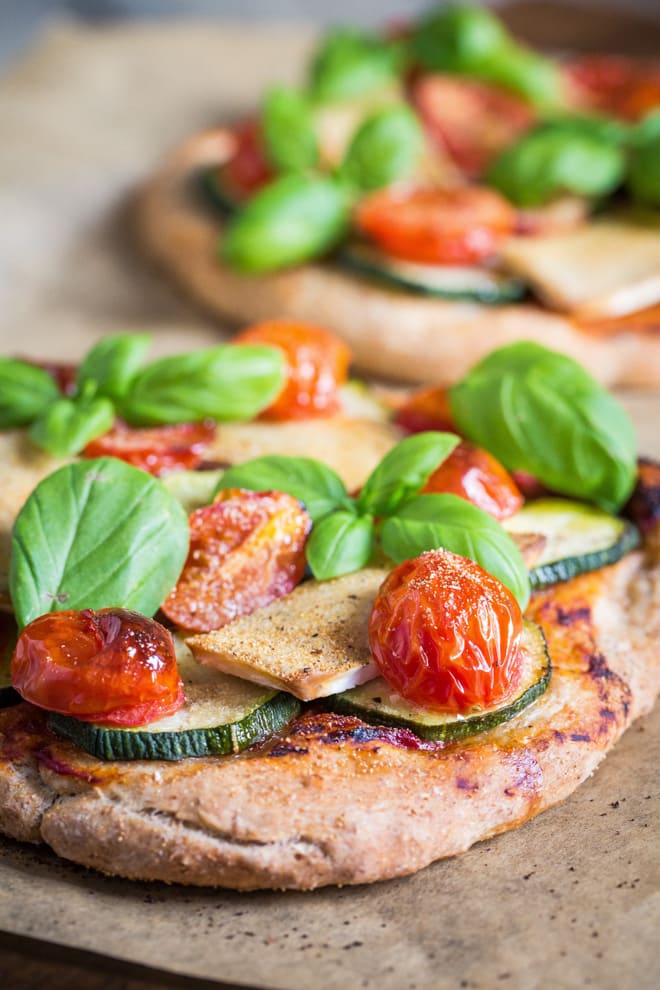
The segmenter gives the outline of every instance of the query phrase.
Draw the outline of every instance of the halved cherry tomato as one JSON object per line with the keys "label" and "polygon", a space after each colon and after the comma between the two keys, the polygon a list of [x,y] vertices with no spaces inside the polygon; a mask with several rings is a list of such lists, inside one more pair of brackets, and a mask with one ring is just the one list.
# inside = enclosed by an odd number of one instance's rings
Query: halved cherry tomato
{"label": "halved cherry tomato", "polygon": [[305,568],[305,543],[311,528],[311,519],[300,503],[290,495],[279,492],[254,492],[237,489],[229,489],[221,492],[214,503],[193,512],[190,518],[191,537],[189,554],[176,587],[163,604],[162,610],[169,619],[187,630],[207,631],[219,628],[239,617],[250,613],[289,593],[302,579]]}
{"label": "halved cherry tomato", "polygon": [[637,120],[651,110],[660,106],[660,66],[645,64],[637,60],[619,56],[597,55],[586,55],[573,60],[566,65],[565,70],[571,100],[580,109],[609,113],[630,120]]}
{"label": "halved cherry tomato", "polygon": [[150,428],[132,428],[122,422],[117,422],[113,430],[91,441],[85,448],[82,456],[90,458],[106,456],[115,457],[156,476],[160,476],[178,470],[192,470],[201,463],[215,435],[216,427],[212,421],[189,423]]}
{"label": "halved cherry tomato", "polygon": [[365,198],[357,208],[355,220],[359,230],[388,253],[417,262],[453,265],[470,264],[481,261],[495,253],[501,241],[513,231],[516,221],[516,211],[504,198],[494,191],[483,187],[469,186],[450,189],[391,189],[377,192]]}
{"label": "halved cherry tomato", "polygon": [[183,684],[178,674],[174,644],[170,633],[157,622],[137,613],[122,608],[105,608],[100,610],[69,610],[47,613],[34,620],[21,633],[12,660],[11,672],[13,685],[23,698],[36,706],[89,721],[113,725],[133,726],[145,724],[172,714],[184,704]]}
{"label": "halved cherry tomato", "polygon": [[261,413],[261,418],[272,420],[304,419],[335,414],[339,409],[339,387],[345,383],[350,362],[350,351],[346,344],[330,332],[313,324],[283,320],[270,320],[250,327],[238,334],[234,342],[240,344],[263,344],[281,348],[287,359],[287,381],[282,391],[273,404]]}
{"label": "halved cherry tomato", "polygon": [[266,157],[262,142],[260,124],[256,119],[248,119],[235,126],[232,132],[237,144],[235,153],[223,169],[224,179],[231,191],[240,199],[249,197],[274,177],[274,173]]}
{"label": "halved cherry tomato", "polygon": [[508,589],[473,561],[443,550],[433,550],[398,565],[383,582],[376,598],[369,622],[369,638],[372,654],[381,673],[403,697],[424,707],[463,713],[475,706],[491,706],[501,703],[511,696],[521,680],[520,638],[522,630],[522,615],[516,600]]}
{"label": "halved cherry tomato", "polygon": [[534,122],[533,110],[525,101],[493,85],[474,80],[439,74],[423,75],[413,86],[412,99],[432,142],[448,155],[468,178],[479,177],[498,153],[508,146]]}
{"label": "halved cherry tomato", "polygon": [[487,512],[499,520],[505,519],[516,513],[523,503],[523,498],[514,480],[501,463],[487,451],[464,440],[456,447],[445,461],[433,472],[422,491],[426,493],[452,493],[463,498]]}
{"label": "halved cherry tomato", "polygon": [[439,431],[458,432],[452,420],[448,389],[441,387],[426,387],[414,391],[397,411],[394,418],[398,426],[410,433],[430,431]]}

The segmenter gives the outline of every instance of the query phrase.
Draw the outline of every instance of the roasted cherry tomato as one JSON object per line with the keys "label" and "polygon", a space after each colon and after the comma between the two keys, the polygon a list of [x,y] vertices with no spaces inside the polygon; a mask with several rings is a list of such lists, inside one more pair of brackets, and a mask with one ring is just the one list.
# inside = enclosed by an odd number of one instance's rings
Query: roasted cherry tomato
{"label": "roasted cherry tomato", "polygon": [[409,433],[413,433],[429,431],[439,431],[458,432],[453,424],[448,392],[447,388],[437,387],[428,387],[416,390],[410,395],[395,413],[395,422],[403,429]]}
{"label": "roasted cherry tomato", "polygon": [[279,492],[254,492],[230,488],[220,493],[215,502],[192,513],[190,517],[191,540],[189,554],[176,587],[163,604],[162,610],[171,621],[188,630],[205,631],[216,629],[241,616],[246,615],[289,593],[301,581],[305,568],[305,543],[311,527],[310,517],[300,503],[290,495]]}
{"label": "roasted cherry tomato", "polygon": [[312,324],[282,320],[270,320],[247,328],[234,338],[237,344],[263,344],[278,347],[284,352],[287,360],[287,381],[282,391],[272,405],[261,414],[262,418],[272,420],[304,419],[335,414],[339,409],[339,388],[346,381],[350,359],[350,351],[346,344],[328,331]]}
{"label": "roasted cherry tomato", "polygon": [[448,155],[465,175],[472,178],[480,176],[496,155],[515,140],[520,134],[531,126],[534,116],[531,107],[521,99],[493,85],[474,80],[439,74],[421,76],[413,87],[412,98],[432,142]]}
{"label": "roasted cherry tomato", "polygon": [[157,622],[137,613],[122,608],[105,608],[100,610],[70,610],[48,613],[34,620],[21,633],[12,660],[12,684],[25,700],[48,710],[77,717],[85,721],[124,726],[143,725],[172,714],[184,704],[183,684],[178,674],[174,644],[170,633]]}
{"label": "roasted cherry tomato", "polygon": [[565,70],[572,101],[581,109],[607,113],[631,120],[637,120],[651,110],[660,107],[660,68],[656,65],[645,65],[637,60],[618,56],[596,55],[585,55],[568,63]]}
{"label": "roasted cherry tomato", "polygon": [[112,431],[97,438],[85,447],[82,455],[90,458],[110,456],[123,460],[151,474],[159,476],[178,470],[192,470],[201,463],[215,435],[216,427],[212,421],[200,423],[190,423],[140,429],[132,428],[121,422],[117,423]]}
{"label": "roasted cherry tomato", "polygon": [[237,144],[235,153],[223,169],[224,179],[231,191],[240,199],[247,198],[273,178],[274,174],[266,157],[262,142],[259,122],[250,118],[237,125],[232,131]]}
{"label": "roasted cherry tomato", "polygon": [[516,600],[508,589],[473,561],[443,550],[433,550],[398,565],[383,582],[376,598],[369,622],[369,638],[372,654],[381,673],[404,698],[423,707],[464,713],[475,706],[493,706],[505,701],[516,690],[521,678],[520,638],[522,630],[522,615]]}
{"label": "roasted cherry tomato", "polygon": [[501,463],[487,451],[463,440],[452,452],[449,456],[431,475],[422,491],[426,493],[452,493],[463,498],[487,512],[499,520],[505,519],[516,513],[523,503],[523,498],[514,480]]}
{"label": "roasted cherry tomato", "polygon": [[359,230],[386,252],[406,259],[423,263],[457,265],[479,262],[495,253],[502,239],[513,231],[516,221],[516,211],[499,193],[483,187],[467,186],[453,189],[391,189],[377,192],[365,198],[357,208],[355,221]]}

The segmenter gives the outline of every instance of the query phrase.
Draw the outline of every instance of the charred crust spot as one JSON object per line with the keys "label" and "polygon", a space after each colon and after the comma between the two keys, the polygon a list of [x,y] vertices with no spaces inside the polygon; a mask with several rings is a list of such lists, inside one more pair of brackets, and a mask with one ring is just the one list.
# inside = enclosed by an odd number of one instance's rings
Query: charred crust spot
{"label": "charred crust spot", "polygon": [[460,790],[471,792],[477,791],[479,789],[479,785],[462,776],[456,776],[456,787]]}
{"label": "charred crust spot", "polygon": [[593,653],[588,658],[588,672],[591,677],[596,680],[610,680],[617,679],[617,675],[608,667],[606,659],[602,653]]}
{"label": "charred crust spot", "polygon": [[444,747],[442,743],[426,743],[409,730],[369,725],[356,717],[324,712],[315,712],[299,717],[290,728],[289,736],[285,742],[289,743],[291,739],[313,739],[323,744],[333,745],[348,744],[358,747],[365,746],[375,750],[374,743],[384,743],[400,748],[418,750],[432,750]]}
{"label": "charred crust spot", "polygon": [[504,794],[508,797],[512,798],[516,795],[516,791],[515,788],[511,787],[506,787],[504,790]]}
{"label": "charred crust spot", "polygon": [[277,744],[269,750],[268,755],[271,757],[280,757],[294,754],[297,755],[306,755],[309,751],[307,747],[298,746],[285,740]]}
{"label": "charred crust spot", "polygon": [[590,608],[586,606],[569,609],[565,609],[558,605],[556,609],[556,621],[562,626],[570,626],[580,622],[588,622],[591,617],[591,612]]}
{"label": "charred crust spot", "polygon": [[638,463],[638,478],[635,488],[626,508],[626,514],[646,532],[653,529],[660,524],[660,464],[648,459],[640,459]]}
{"label": "charred crust spot", "polygon": [[591,742],[591,735],[584,733],[570,733],[570,740],[577,742]]}
{"label": "charred crust spot", "polygon": [[556,729],[553,732],[553,737],[558,744],[564,744],[566,738],[564,732]]}
{"label": "charred crust spot", "polygon": [[604,720],[608,721],[616,720],[616,714],[612,710],[605,708],[600,708],[600,715]]}

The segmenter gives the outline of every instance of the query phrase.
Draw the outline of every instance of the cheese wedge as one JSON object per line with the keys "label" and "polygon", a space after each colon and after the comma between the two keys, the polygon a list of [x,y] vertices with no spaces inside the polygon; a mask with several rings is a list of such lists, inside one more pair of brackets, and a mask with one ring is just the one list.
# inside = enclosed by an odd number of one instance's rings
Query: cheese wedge
{"label": "cheese wedge", "polygon": [[580,319],[594,319],[618,316],[660,303],[660,229],[618,221],[594,221],[572,230],[550,236],[513,238],[502,247],[501,260],[506,270],[525,279],[551,308],[570,313]]}
{"label": "cheese wedge", "polygon": [[292,593],[251,615],[235,620],[219,630],[191,637],[185,640],[197,660],[227,673],[268,686],[284,690],[305,701],[337,693],[372,679],[378,674],[371,655],[368,642],[368,621],[376,594],[387,573],[384,569],[370,568],[326,582],[309,581],[297,587]]}

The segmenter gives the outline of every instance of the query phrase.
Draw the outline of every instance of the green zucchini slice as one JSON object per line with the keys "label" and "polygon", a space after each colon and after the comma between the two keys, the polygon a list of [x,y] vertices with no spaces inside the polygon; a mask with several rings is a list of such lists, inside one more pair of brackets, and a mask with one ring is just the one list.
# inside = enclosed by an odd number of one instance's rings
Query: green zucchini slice
{"label": "green zucchini slice", "polygon": [[188,514],[203,506],[210,504],[213,500],[215,490],[225,469],[212,470],[185,470],[171,472],[160,479],[169,492],[179,501]]}
{"label": "green zucchini slice", "polygon": [[59,734],[68,738],[94,756],[107,760],[161,760],[176,761],[184,758],[237,753],[283,728],[300,710],[300,702],[285,692],[279,692],[227,675],[198,663],[184,644],[177,641],[178,670],[184,682],[186,701],[184,707],[174,714],[143,727],[117,729],[85,722],[73,717],[52,713],[48,717],[48,725]]}
{"label": "green zucchini slice", "polygon": [[636,525],[594,506],[562,498],[543,498],[527,504],[517,513],[502,524],[511,533],[533,533],[543,535],[547,541],[539,560],[530,572],[532,589],[537,590],[617,562],[622,556],[639,545],[640,535]]}
{"label": "green zucchini slice", "polygon": [[342,250],[338,257],[339,263],[361,274],[369,276],[398,289],[444,299],[472,301],[484,304],[502,304],[520,299],[526,292],[524,282],[481,267],[420,264],[392,257],[368,245],[360,243],[350,243]]}
{"label": "green zucchini slice", "polygon": [[18,629],[13,615],[1,613],[0,618],[0,708],[5,708],[18,703],[22,700],[20,696],[11,685],[11,675],[10,670],[12,657],[18,636]]}
{"label": "green zucchini slice", "polygon": [[205,202],[212,207],[224,218],[230,218],[240,207],[240,203],[231,195],[223,181],[222,169],[216,167],[211,169],[207,169],[199,173],[197,186]]}
{"label": "green zucchini slice", "polygon": [[513,699],[498,707],[477,709],[463,715],[429,710],[404,700],[382,677],[328,699],[334,711],[357,716],[368,723],[408,729],[424,740],[447,742],[458,740],[489,730],[515,717],[540,697],[546,690],[550,682],[552,666],[542,630],[535,623],[525,622],[521,641],[523,674],[520,688]]}

